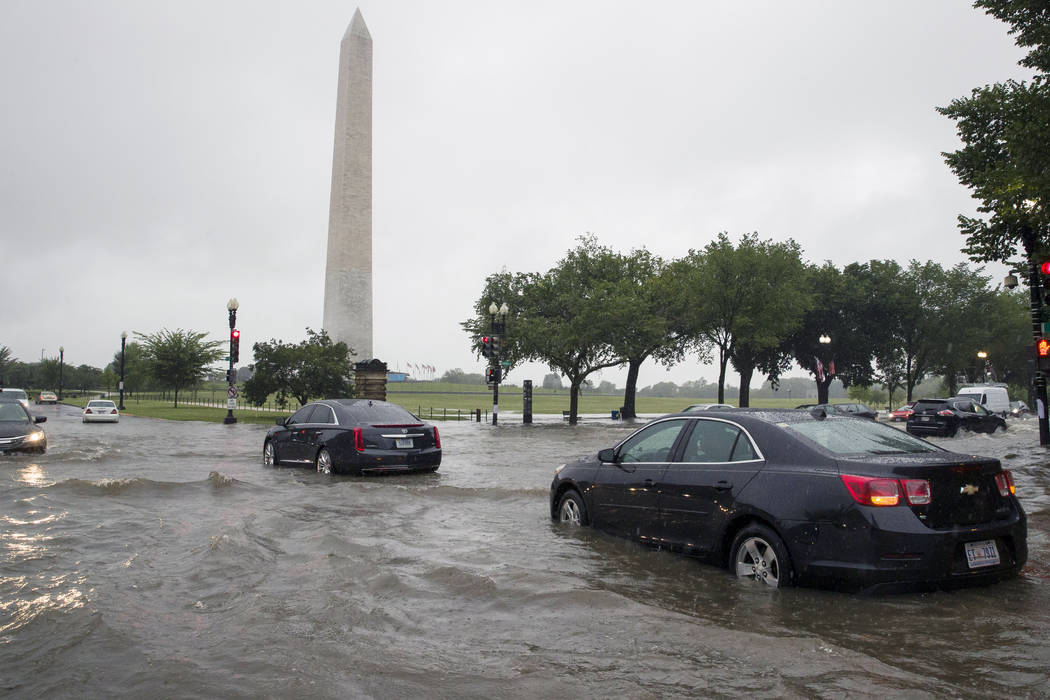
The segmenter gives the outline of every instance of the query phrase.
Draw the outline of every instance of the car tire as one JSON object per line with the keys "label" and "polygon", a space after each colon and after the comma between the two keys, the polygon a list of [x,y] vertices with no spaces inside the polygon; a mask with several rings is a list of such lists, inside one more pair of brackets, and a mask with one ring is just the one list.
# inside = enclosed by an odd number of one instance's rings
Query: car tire
{"label": "car tire", "polygon": [[263,462],[264,466],[278,466],[280,463],[276,452],[276,448],[272,440],[267,440],[264,445],[263,454]]}
{"label": "car tire", "polygon": [[780,537],[769,527],[756,523],[744,528],[737,534],[730,549],[729,565],[732,572],[739,578],[747,578],[762,582],[772,588],[781,588],[793,585],[793,572],[788,552]]}
{"label": "car tire", "polygon": [[318,452],[315,462],[318,473],[327,474],[332,474],[332,462],[330,453],[326,448],[322,447]]}
{"label": "car tire", "polygon": [[569,489],[563,493],[559,499],[557,509],[557,520],[562,523],[566,523],[577,526],[585,526],[589,524],[589,520],[584,502],[579,492],[573,489]]}

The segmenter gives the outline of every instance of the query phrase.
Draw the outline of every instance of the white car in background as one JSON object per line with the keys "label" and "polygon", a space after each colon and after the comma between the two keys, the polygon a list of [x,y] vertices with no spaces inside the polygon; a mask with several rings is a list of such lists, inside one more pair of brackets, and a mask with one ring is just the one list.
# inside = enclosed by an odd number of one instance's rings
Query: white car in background
{"label": "white car in background", "polygon": [[17,399],[27,411],[29,407],[29,396],[23,389],[15,388],[0,388],[0,391],[3,395]]}
{"label": "white car in background", "polygon": [[115,403],[110,400],[95,399],[88,402],[83,412],[83,422],[119,422],[119,412]]}

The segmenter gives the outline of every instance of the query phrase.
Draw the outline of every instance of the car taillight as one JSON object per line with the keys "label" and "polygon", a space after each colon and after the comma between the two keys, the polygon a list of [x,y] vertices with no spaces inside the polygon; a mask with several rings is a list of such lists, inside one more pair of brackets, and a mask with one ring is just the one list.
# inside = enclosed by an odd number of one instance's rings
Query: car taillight
{"label": "car taillight", "polygon": [[434,440],[436,449],[441,447],[440,437],[438,429],[435,425],[433,428]]}
{"label": "car taillight", "polygon": [[995,482],[1002,497],[1007,497],[1015,494],[1016,490],[1012,474],[1009,470],[1005,470],[995,475]]}
{"label": "car taillight", "polygon": [[901,481],[904,488],[905,496],[910,505],[927,505],[931,503],[932,497],[929,481],[924,479],[906,479]]}
{"label": "car taillight", "polygon": [[357,451],[361,451],[365,450],[362,428],[356,427],[352,429],[354,442],[354,446]]}
{"label": "car taillight", "polygon": [[954,415],[952,411],[947,409],[936,412],[938,416],[950,416]]}
{"label": "car taillight", "polygon": [[111,414],[117,414],[117,410],[116,409],[112,409],[114,410],[111,410]]}
{"label": "car taillight", "polygon": [[91,409],[87,408],[89,409],[85,409],[85,413],[87,414],[91,414],[92,413]]}
{"label": "car taillight", "polygon": [[855,501],[863,505],[882,506],[896,506],[900,500],[900,493],[897,480],[891,479],[849,475],[840,475],[843,481]]}

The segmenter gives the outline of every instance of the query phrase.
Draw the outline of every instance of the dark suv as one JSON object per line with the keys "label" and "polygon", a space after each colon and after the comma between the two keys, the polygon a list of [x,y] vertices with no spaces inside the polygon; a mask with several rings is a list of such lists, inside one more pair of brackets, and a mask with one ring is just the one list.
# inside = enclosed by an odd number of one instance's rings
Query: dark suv
{"label": "dark suv", "polygon": [[916,435],[932,435],[954,436],[960,428],[971,431],[992,433],[1001,427],[1004,431],[1007,427],[1005,420],[999,416],[993,414],[969,397],[959,397],[943,399],[924,399],[917,401],[913,407],[913,413],[907,418],[906,431]]}

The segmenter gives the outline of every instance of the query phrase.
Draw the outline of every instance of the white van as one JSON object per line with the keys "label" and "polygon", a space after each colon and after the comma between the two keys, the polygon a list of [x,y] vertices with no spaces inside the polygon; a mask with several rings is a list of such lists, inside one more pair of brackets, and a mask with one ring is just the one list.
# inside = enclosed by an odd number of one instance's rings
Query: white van
{"label": "white van", "polygon": [[966,396],[983,405],[989,412],[999,415],[1007,415],[1010,411],[1010,402],[1006,386],[996,385],[981,385],[977,386],[969,386],[961,388],[958,393],[959,396]]}

